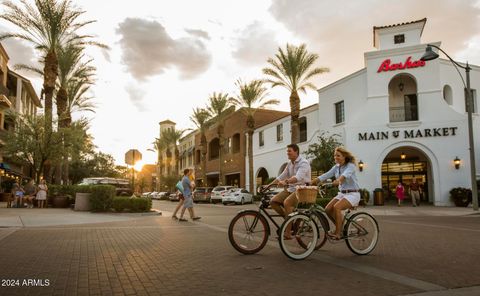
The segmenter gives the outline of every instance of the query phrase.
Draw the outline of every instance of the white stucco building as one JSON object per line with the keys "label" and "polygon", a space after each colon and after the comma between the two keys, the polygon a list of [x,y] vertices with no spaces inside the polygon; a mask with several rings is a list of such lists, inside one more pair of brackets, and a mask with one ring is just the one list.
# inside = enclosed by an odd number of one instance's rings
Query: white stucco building
{"label": "white stucco building", "polygon": [[[311,135],[323,131],[340,134],[342,143],[360,159],[364,165],[362,170],[357,172],[361,187],[369,189],[382,188],[392,191],[399,180],[408,185],[413,176],[424,183],[424,192],[423,201],[439,205],[450,205],[449,192],[452,187],[471,187],[467,119],[464,85],[457,71],[449,60],[439,58],[435,60],[424,62],[419,60],[425,51],[426,43],[422,43],[421,37],[427,19],[392,26],[374,27],[374,46],[376,50],[363,54],[366,67],[318,90],[320,107],[314,116],[318,123],[311,131]],[[281,145],[283,149],[278,150],[278,144],[265,140],[265,147],[261,148],[254,141],[254,164],[257,175],[264,167],[270,176],[277,175],[280,165],[284,162],[286,142]],[[474,129],[477,175],[479,180],[480,155],[479,122],[477,104],[477,91],[480,87],[480,67],[471,65],[471,86],[474,103]],[[272,138],[275,127],[271,125],[257,129],[254,139],[258,140],[258,133],[263,132],[265,137]],[[460,166],[455,168],[454,159],[460,159]],[[442,42],[430,42],[440,47]],[[285,118],[284,124],[289,123],[289,118]],[[289,140],[289,135],[285,135],[285,139]],[[284,130],[289,131],[287,125]]]}

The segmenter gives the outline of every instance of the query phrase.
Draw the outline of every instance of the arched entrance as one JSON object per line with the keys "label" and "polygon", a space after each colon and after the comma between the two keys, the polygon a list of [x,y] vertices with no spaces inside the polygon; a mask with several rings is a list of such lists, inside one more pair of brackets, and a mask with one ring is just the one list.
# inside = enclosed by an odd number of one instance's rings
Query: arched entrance
{"label": "arched entrance", "polygon": [[256,176],[256,184],[259,185],[263,185],[267,184],[267,180],[269,179],[269,175],[267,170],[264,168],[262,167],[258,169]]}
{"label": "arched entrance", "polygon": [[392,201],[396,201],[395,190],[398,182],[402,182],[405,189],[406,198],[410,200],[409,191],[410,184],[414,178],[421,184],[421,203],[434,203],[433,186],[433,179],[432,164],[430,158],[421,149],[411,146],[402,146],[393,149],[384,157],[381,167],[381,179],[382,187],[387,193],[387,200]]}
{"label": "arched entrance", "polygon": [[416,121],[418,118],[417,85],[414,77],[408,74],[402,73],[392,78],[388,85],[389,101],[389,114],[390,122]]}

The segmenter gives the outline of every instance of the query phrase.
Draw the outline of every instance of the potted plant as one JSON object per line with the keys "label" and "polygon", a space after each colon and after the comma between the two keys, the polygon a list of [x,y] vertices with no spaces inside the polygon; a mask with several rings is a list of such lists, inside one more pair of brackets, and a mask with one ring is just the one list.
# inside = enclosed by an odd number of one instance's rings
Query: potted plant
{"label": "potted plant", "polygon": [[469,189],[461,187],[455,187],[457,188],[452,188],[450,191],[450,197],[451,199],[457,207],[467,207],[472,201],[472,193],[471,189]]}
{"label": "potted plant", "polygon": [[69,206],[69,199],[70,201],[68,194],[63,193],[61,189],[62,189],[61,186],[56,185],[52,185],[50,186],[49,187],[49,194],[51,198],[52,202],[52,206],[55,208],[65,208]]}
{"label": "potted plant", "polygon": [[359,205],[366,206],[368,204],[370,196],[370,192],[367,189],[363,188],[364,189],[360,189],[360,195],[361,197]]}

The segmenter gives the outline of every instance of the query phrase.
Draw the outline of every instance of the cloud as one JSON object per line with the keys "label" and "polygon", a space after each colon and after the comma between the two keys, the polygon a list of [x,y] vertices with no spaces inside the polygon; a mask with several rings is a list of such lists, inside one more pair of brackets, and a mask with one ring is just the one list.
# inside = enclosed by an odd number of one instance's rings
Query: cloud
{"label": "cloud", "polygon": [[191,35],[201,38],[203,38],[207,40],[209,40],[211,39],[208,33],[208,32],[202,30],[194,29],[185,29],[185,31]]}
{"label": "cloud", "polygon": [[[34,50],[31,46],[24,41],[13,38],[9,38],[2,41],[1,42],[7,53],[10,59],[8,64],[12,70],[16,64],[23,64],[36,67],[41,69],[41,66]],[[40,76],[31,72],[21,70],[20,73],[28,77],[37,78]],[[0,26],[0,33],[9,32],[5,27]]]}
{"label": "cloud", "polygon": [[170,37],[163,26],[158,21],[135,18],[126,18],[117,29],[117,33],[121,35],[120,44],[122,51],[122,56],[123,62],[134,77],[138,80],[143,80],[151,76],[164,73],[166,70],[174,68],[178,70],[182,79],[191,79],[206,71],[209,67],[211,63],[211,55],[207,49],[204,42],[198,36],[175,39]]}
{"label": "cloud", "polygon": [[320,54],[319,63],[323,66],[331,67],[331,78],[338,78],[363,67],[363,52],[374,50],[372,28],[376,26],[388,25],[416,20],[427,17],[427,22],[422,38],[422,42],[442,41],[442,48],[452,54],[463,49],[467,43],[479,30],[479,7],[475,5],[475,1],[455,0],[447,0],[443,1],[429,0],[420,1],[414,0],[407,0],[394,2],[377,0],[359,1],[324,1],[308,0],[300,1],[274,0],[269,10],[275,19],[283,24],[295,35],[307,41],[308,49]]}
{"label": "cloud", "polygon": [[146,91],[142,88],[133,83],[125,85],[125,89],[129,96],[130,100],[140,112],[144,112],[148,110],[143,100],[146,94]]}
{"label": "cloud", "polygon": [[275,32],[269,29],[262,23],[258,21],[255,21],[240,32],[240,35],[236,41],[236,49],[232,54],[234,58],[248,65],[253,65],[264,64],[268,57],[273,55],[278,47],[278,43],[275,38]]}

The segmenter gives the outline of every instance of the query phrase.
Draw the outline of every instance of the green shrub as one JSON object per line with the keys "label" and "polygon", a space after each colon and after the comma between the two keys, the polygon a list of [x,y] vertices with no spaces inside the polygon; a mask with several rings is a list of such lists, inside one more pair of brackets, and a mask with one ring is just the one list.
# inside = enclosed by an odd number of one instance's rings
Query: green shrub
{"label": "green shrub", "polygon": [[316,200],[316,204],[321,206],[321,207],[325,208],[327,205],[332,199],[333,198],[317,198]]}
{"label": "green shrub", "polygon": [[361,197],[360,204],[363,205],[367,205],[369,201],[370,197],[370,193],[367,189],[363,188],[364,189],[360,189],[360,193]]}
{"label": "green shrub", "polygon": [[324,197],[322,198],[328,199],[332,199],[334,197],[338,195],[339,190],[337,186],[333,186],[333,187],[326,188],[326,193]]}
{"label": "green shrub", "polygon": [[126,210],[129,210],[129,212],[146,212],[150,211],[152,204],[151,198],[133,197],[132,197],[117,196],[113,198],[112,207],[115,211],[120,212],[122,212]]}
{"label": "green shrub", "polygon": [[472,201],[472,193],[471,189],[464,188],[460,187],[455,187],[457,188],[452,188],[450,191],[450,197],[454,202],[456,206],[461,207],[467,207]]}
{"label": "green shrub", "polygon": [[113,198],[112,206],[115,211],[118,212],[122,212],[129,207],[130,199],[129,197],[119,196],[117,196]]}
{"label": "green shrub", "polygon": [[109,211],[112,206],[114,195],[115,197],[115,187],[110,185],[97,185],[93,186],[90,186],[90,200],[91,210],[94,212],[100,212]]}

